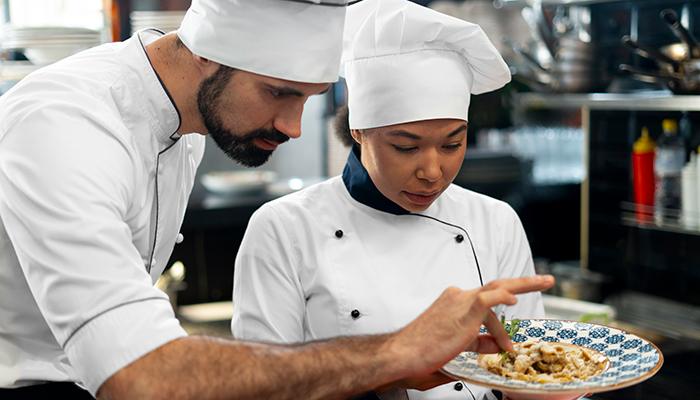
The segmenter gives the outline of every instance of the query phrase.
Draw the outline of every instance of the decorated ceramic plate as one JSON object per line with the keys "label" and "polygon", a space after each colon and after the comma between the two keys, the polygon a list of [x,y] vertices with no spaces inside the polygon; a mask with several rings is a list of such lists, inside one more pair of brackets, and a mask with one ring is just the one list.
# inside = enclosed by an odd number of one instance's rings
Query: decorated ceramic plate
{"label": "decorated ceramic plate", "polygon": [[[593,349],[607,358],[610,366],[601,373],[584,380],[560,383],[542,383],[522,381],[499,376],[484,369],[478,363],[478,353],[464,352],[444,366],[442,371],[448,375],[464,381],[502,391],[513,399],[540,399],[544,398],[569,399],[577,398],[584,394],[608,391],[635,385],[651,377],[660,369],[663,362],[663,355],[654,344],[636,335],[614,328],[596,324],[562,320],[538,319],[536,320],[520,320],[520,328],[513,338],[513,342],[536,341],[546,341],[577,345]],[[482,334],[487,332],[482,328]]]}

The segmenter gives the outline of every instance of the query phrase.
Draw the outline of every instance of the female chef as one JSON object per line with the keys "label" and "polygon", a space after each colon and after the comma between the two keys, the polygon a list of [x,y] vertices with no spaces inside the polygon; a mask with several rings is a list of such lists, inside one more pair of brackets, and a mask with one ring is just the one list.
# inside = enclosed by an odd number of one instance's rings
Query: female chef
{"label": "female chef", "polygon": [[[235,263],[232,330],[235,338],[292,343],[332,337],[396,331],[420,314],[449,286],[471,289],[500,278],[534,275],[534,268],[526,235],[514,210],[505,203],[451,184],[464,160],[467,132],[467,117],[470,95],[496,90],[511,80],[508,67],[478,26],[403,0],[367,0],[349,7],[345,30],[344,66],[349,96],[348,108],[353,147],[342,175],[263,205],[252,217]],[[488,389],[457,381],[425,391],[398,389],[376,390],[382,399],[492,399],[496,396]],[[541,318],[544,314],[540,293],[521,295],[516,306],[495,309],[497,315],[512,318]]]}

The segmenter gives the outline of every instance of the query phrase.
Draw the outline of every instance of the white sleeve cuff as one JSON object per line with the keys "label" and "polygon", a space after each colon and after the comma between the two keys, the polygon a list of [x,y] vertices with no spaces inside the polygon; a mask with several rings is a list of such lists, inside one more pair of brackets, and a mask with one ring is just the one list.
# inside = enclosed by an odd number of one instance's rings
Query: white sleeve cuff
{"label": "white sleeve cuff", "polygon": [[121,305],[94,318],[81,327],[67,342],[64,349],[75,371],[89,391],[94,396],[101,385],[116,372],[153,350],[173,340],[187,335],[176,318],[171,305],[166,298],[155,297]]}

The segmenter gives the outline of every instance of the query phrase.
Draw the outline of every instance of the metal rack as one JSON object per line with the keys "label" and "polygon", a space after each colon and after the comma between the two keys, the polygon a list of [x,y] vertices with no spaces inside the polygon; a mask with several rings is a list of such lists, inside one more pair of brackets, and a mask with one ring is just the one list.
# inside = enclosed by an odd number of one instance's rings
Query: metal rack
{"label": "metal rack", "polygon": [[664,214],[670,217],[668,220],[661,221],[655,220],[654,215],[656,208],[627,202],[620,203],[621,211],[621,222],[625,225],[645,229],[650,229],[668,232],[672,232],[700,236],[700,228],[697,226],[688,226],[683,223],[683,215],[680,210],[672,209],[665,209]]}

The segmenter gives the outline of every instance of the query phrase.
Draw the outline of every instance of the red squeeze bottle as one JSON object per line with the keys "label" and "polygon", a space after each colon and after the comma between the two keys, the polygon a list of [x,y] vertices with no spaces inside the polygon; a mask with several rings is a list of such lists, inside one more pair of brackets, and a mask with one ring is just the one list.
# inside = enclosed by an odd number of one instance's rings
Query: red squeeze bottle
{"label": "red squeeze bottle", "polygon": [[642,127],[642,136],[634,143],[632,157],[633,177],[634,199],[637,219],[641,221],[652,221],[653,217],[654,193],[655,189],[654,176],[654,167],[655,145],[654,141],[649,138],[648,127]]}

